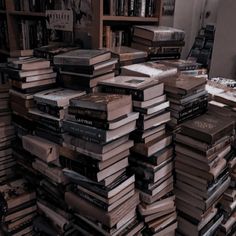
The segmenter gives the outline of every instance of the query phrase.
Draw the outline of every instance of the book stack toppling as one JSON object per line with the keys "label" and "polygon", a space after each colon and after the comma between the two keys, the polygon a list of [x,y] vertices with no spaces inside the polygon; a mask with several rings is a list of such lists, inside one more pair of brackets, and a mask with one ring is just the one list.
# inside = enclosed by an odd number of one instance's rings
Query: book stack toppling
{"label": "book stack toppling", "polygon": [[208,95],[205,89],[206,80],[203,78],[198,78],[190,76],[180,75],[179,77],[171,78],[167,78],[163,80],[165,85],[165,90],[167,98],[170,102],[171,121],[167,124],[171,127],[169,128],[175,129],[179,127],[182,122],[197,116],[205,112],[207,108],[208,104]]}
{"label": "book stack toppling", "polygon": [[14,128],[12,124],[12,119],[10,110],[9,93],[9,85],[7,84],[1,84],[0,87],[0,182],[3,182],[15,176],[15,170],[16,162],[13,156],[12,155],[12,149],[11,144],[15,137],[15,132]]}
{"label": "book stack toppling", "polygon": [[146,61],[147,59],[147,53],[143,51],[137,50],[129,47],[123,46],[119,46],[121,47],[114,47],[109,49],[107,49],[111,51],[113,57],[118,59],[118,61],[115,68],[115,74],[118,75],[119,75],[121,71],[121,67],[138,63],[142,63]]}
{"label": "book stack toppling", "polygon": [[105,80],[113,77],[114,75],[115,64],[117,63],[117,59],[111,59],[111,52],[104,50],[85,50],[79,49],[60,54],[54,57],[54,64],[59,68],[60,72],[60,80],[62,87],[73,89],[85,90],[88,92],[95,92],[96,88],[99,81]]}
{"label": "book stack toppling", "polygon": [[34,99],[36,106],[36,108],[30,110],[30,114],[32,118],[36,123],[35,131],[36,135],[49,140],[58,144],[62,145],[64,141],[64,133],[62,129],[62,122],[65,118],[69,104],[70,99],[84,95],[86,93],[83,91],[79,91],[62,88],[57,88],[55,89],[47,90],[34,94]]}
{"label": "book stack toppling", "polygon": [[175,189],[177,210],[179,211],[178,218],[178,231],[183,235],[189,235],[189,231],[193,235],[206,235],[215,232],[220,225],[223,219],[222,213],[216,209],[216,205],[229,186],[230,182],[228,163],[228,156],[231,151],[231,143],[234,130],[234,122],[231,118],[219,116],[215,113],[210,112],[191,120],[183,123],[181,132],[176,134],[176,144],[175,148],[176,156],[175,166],[176,176],[176,184]]}
{"label": "book stack toppling", "polygon": [[33,220],[37,213],[36,198],[36,193],[29,184],[23,179],[17,179],[8,182],[0,186],[1,204],[1,229],[5,235],[10,235],[14,236],[21,235],[32,235],[33,231]]}
{"label": "book stack toppling", "polygon": [[[34,226],[38,232],[43,233],[47,235],[72,235],[75,230],[73,226],[70,222],[73,221],[73,216],[70,214],[64,199],[64,194],[68,186],[68,180],[64,175],[61,167],[59,161],[59,146],[56,144],[40,137],[31,135],[24,135],[22,139],[23,148],[33,156],[34,158],[32,165],[32,167],[36,173],[31,181],[35,182],[34,185],[37,186],[37,200],[38,214],[39,214],[34,222]],[[35,181],[37,177],[38,181]]]}
{"label": "book stack toppling", "polygon": [[181,30],[173,28],[161,26],[146,25],[144,26],[134,26],[133,41],[131,47],[135,48],[139,50],[146,51],[148,54],[150,59],[176,59],[180,58],[181,53],[182,49],[185,44],[184,40],[185,36],[185,32]]}
{"label": "book stack toppling", "polygon": [[173,192],[173,158],[172,135],[166,133],[165,129],[165,125],[170,119],[170,112],[165,110],[170,106],[164,94],[164,85],[156,80],[150,78],[119,76],[112,79],[101,82],[102,90],[106,92],[110,92],[128,94],[132,95],[134,111],[141,112],[137,121],[137,129],[130,135],[134,142],[134,147],[131,148],[132,153],[129,159],[131,169],[136,175],[136,186],[140,191],[141,200],[142,202],[139,207],[139,211],[147,226],[146,235],[173,234],[177,226],[176,219],[175,206]]}
{"label": "book stack toppling", "polygon": [[136,208],[139,203],[139,197],[135,190],[135,180],[134,175],[128,173],[127,169],[128,165],[128,157],[130,153],[130,149],[133,145],[133,141],[128,138],[129,133],[135,130],[138,113],[132,112],[132,105],[131,96],[100,93],[94,93],[70,100],[70,105],[68,111],[68,117],[63,123],[63,127],[68,133],[68,144],[61,153],[61,164],[65,167],[64,172],[75,184],[73,191],[66,192],[65,197],[67,203],[75,212],[77,229],[84,235],[133,235],[139,232],[143,228],[143,224],[138,221],[136,217]]}

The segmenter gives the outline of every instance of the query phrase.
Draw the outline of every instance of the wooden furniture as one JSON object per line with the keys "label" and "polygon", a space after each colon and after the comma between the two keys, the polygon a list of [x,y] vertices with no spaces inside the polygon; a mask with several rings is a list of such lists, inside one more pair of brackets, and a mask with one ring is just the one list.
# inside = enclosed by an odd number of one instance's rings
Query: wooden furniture
{"label": "wooden furniture", "polygon": [[[149,17],[131,16],[118,16],[113,14],[115,13],[112,13],[112,9],[111,4],[115,2],[117,0],[95,0],[97,1],[92,1],[94,14],[93,25],[92,40],[92,44],[93,48],[99,48],[103,47],[103,43],[104,37],[107,35],[104,35],[104,28],[107,26],[117,28],[115,27],[124,28],[129,28],[129,29],[134,25],[139,25],[158,24],[161,15],[162,5],[162,0],[154,0],[154,9],[153,16]],[[104,11],[104,4],[110,4],[109,9],[109,14],[105,14]],[[141,2],[146,0],[140,0]],[[132,0],[127,0],[130,1]]]}

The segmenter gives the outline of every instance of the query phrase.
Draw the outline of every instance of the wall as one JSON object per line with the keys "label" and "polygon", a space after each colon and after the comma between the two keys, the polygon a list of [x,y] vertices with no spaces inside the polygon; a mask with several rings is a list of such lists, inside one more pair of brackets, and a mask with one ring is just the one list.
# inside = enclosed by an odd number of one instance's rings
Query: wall
{"label": "wall", "polygon": [[216,27],[215,43],[214,44],[212,60],[211,66],[210,77],[217,77],[219,76],[227,78],[235,79],[236,59],[236,31],[235,29],[236,15],[235,11],[236,7],[236,0],[220,0],[220,3],[218,15]]}

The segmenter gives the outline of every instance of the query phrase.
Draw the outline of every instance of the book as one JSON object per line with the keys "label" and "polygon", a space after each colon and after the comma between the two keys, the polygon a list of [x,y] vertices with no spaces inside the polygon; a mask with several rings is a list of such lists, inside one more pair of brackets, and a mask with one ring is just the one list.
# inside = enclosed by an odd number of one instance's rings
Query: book
{"label": "book", "polygon": [[139,77],[127,76],[119,76],[103,81],[99,82],[100,85],[102,85],[102,90],[105,92],[111,93],[126,94],[131,94],[133,99],[133,100],[144,101],[149,100],[151,99],[162,95],[164,91],[164,88],[163,83],[160,83],[150,78]]}
{"label": "book", "polygon": [[121,68],[121,75],[130,76],[148,77],[159,80],[166,79],[164,78],[175,76],[177,75],[177,69],[160,63],[154,62],[144,62],[146,63],[142,63],[125,66]]}
{"label": "book", "polygon": [[75,107],[91,109],[108,112],[114,110],[118,107],[121,106],[125,106],[131,104],[131,96],[125,95],[112,94],[98,93],[94,93],[92,94],[84,95],[84,96],[77,98],[71,99],[70,102],[70,106]]}
{"label": "book", "polygon": [[10,54],[11,57],[29,57],[33,56],[33,50],[14,50],[16,51],[11,51]]}
{"label": "book", "polygon": [[165,91],[169,93],[184,95],[186,95],[192,92],[200,90],[205,88],[206,80],[203,78],[199,78],[181,75],[179,77],[173,78],[166,78],[164,81],[165,87]]}
{"label": "book", "polygon": [[10,63],[8,63],[8,66],[12,68],[26,71],[30,71],[34,70],[45,69],[50,68],[50,61],[44,60],[45,59],[35,58],[31,58],[29,59],[22,60],[16,61],[14,61]]}
{"label": "book", "polygon": [[48,105],[60,107],[67,107],[69,104],[69,100],[73,98],[77,98],[83,95],[85,95],[85,92],[83,91],[78,91],[61,88],[56,88],[58,89],[45,90],[45,91],[34,94],[34,100],[38,103],[48,104]]}
{"label": "book", "polygon": [[175,67],[178,68],[179,71],[183,71],[194,70],[199,69],[200,65],[201,64],[194,62],[196,61],[185,60],[180,59],[176,60],[164,60],[159,63],[161,63],[171,67]]}
{"label": "book", "polygon": [[180,41],[184,40],[185,36],[185,32],[182,30],[177,29],[169,27],[161,26],[152,26],[146,25],[144,26],[134,26],[134,36],[140,37],[143,38],[154,41]]}
{"label": "book", "polygon": [[224,136],[229,135],[231,135],[231,133],[234,128],[234,121],[230,118],[228,118],[224,117],[223,120],[220,116],[216,116],[213,114],[203,114],[205,115],[196,118],[183,124],[182,128],[182,132],[183,134],[201,141],[211,144],[215,143],[218,140]]}
{"label": "book", "polygon": [[109,60],[111,57],[111,53],[105,50],[87,50],[77,49],[79,50],[75,50],[58,55],[57,54],[54,58],[54,64],[59,65],[75,65],[73,66],[79,65],[88,66],[93,65],[99,63],[103,61]]}
{"label": "book", "polygon": [[63,121],[63,126],[64,130],[68,132],[85,140],[88,140],[97,143],[106,143],[128,134],[134,130],[135,130],[136,126],[136,120],[128,123],[120,127],[113,130],[108,130],[99,129],[85,125],[83,125],[73,122],[66,120],[67,121]]}
{"label": "book", "polygon": [[121,46],[119,47],[115,47],[109,48],[109,49],[114,56],[118,57],[119,61],[128,61],[141,58],[147,58],[147,53],[143,51],[141,51],[125,46]]}

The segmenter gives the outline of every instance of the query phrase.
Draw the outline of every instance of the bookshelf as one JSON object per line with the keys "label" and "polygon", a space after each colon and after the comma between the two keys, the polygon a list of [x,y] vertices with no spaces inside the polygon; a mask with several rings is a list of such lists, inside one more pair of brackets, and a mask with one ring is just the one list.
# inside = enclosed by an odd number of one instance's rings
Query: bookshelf
{"label": "bookshelf", "polygon": [[[23,49],[22,46],[22,38],[21,40],[22,34],[22,25],[21,25],[23,21],[28,22],[37,22],[41,21],[43,25],[43,31],[47,31],[44,27],[45,19],[45,12],[38,10],[38,9],[30,11],[30,0],[15,1],[13,0],[0,0],[0,6],[4,5],[4,9],[0,8],[0,22],[5,21],[4,27],[5,28],[1,27],[1,33],[5,32],[4,33],[4,38],[6,38],[7,43],[6,45],[1,42],[1,36],[0,39],[0,55],[10,55],[12,51]],[[16,3],[21,3],[23,2],[28,3],[25,8],[29,9],[16,9]],[[30,35],[28,40],[27,49],[30,49],[33,44],[29,41],[36,41],[31,38],[32,34],[32,30]],[[37,34],[37,29],[35,27],[34,36]],[[34,24],[29,27],[34,28]],[[40,3],[40,0],[37,1]],[[3,41],[3,36],[2,39]]]}
{"label": "bookshelf", "polygon": [[[93,1],[93,5],[94,13],[93,27],[92,38],[92,44],[93,48],[100,48],[106,46],[103,42],[107,41],[107,37],[111,37],[111,34],[107,33],[105,29],[110,29],[112,33],[114,28],[114,33],[118,29],[117,31],[121,31],[124,29],[128,31],[131,31],[132,26],[136,24],[144,25],[151,24],[158,24],[161,14],[162,0],[155,0],[151,1],[143,0],[97,0]],[[117,2],[122,2],[126,3],[135,2],[139,2],[140,4],[149,2],[153,2],[153,8],[150,15],[152,16],[147,16],[146,12],[140,16],[137,14],[132,15],[127,12],[123,12],[122,15],[116,12],[117,11],[116,6],[113,5]]]}

